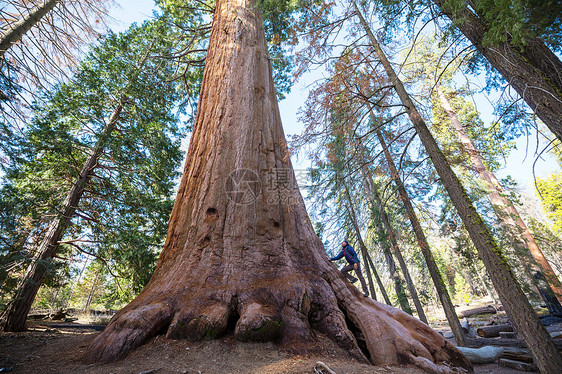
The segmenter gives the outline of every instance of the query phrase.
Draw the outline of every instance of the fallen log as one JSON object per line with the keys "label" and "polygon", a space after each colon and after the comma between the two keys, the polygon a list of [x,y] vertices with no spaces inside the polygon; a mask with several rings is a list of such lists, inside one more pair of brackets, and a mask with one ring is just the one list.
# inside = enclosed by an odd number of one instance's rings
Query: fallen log
{"label": "fallen log", "polygon": [[518,361],[529,363],[533,363],[533,359],[530,353],[527,349],[510,347],[503,347],[503,352],[500,358],[508,359]]}
{"label": "fallen log", "polygon": [[58,310],[58,311],[50,315],[50,319],[55,320],[64,320],[66,317],[66,313],[62,310]]}
{"label": "fallen log", "polygon": [[497,309],[493,306],[492,305],[488,305],[488,306],[464,310],[457,313],[458,314],[458,318],[463,318],[475,315],[484,314],[493,314],[497,313]]}
{"label": "fallen log", "polygon": [[48,318],[50,316],[47,314],[29,314],[27,317],[27,319],[31,319],[36,320]]}
{"label": "fallen log", "polygon": [[537,366],[533,364],[526,363],[507,359],[500,358],[498,362],[500,365],[517,370],[529,372],[537,372],[538,370]]}
{"label": "fallen log", "polygon": [[[476,338],[466,337],[467,346],[473,348],[477,348],[489,345],[496,346],[508,347],[521,348],[527,348],[526,343],[521,339],[506,339],[484,338]],[[553,339],[556,346],[559,350],[562,350],[562,339]]]}
{"label": "fallen log", "polygon": [[504,349],[500,347],[488,346],[477,348],[457,347],[469,360],[472,364],[478,364],[491,363],[496,361],[503,353]]}
{"label": "fallen log", "polygon": [[500,332],[513,332],[513,329],[511,325],[507,324],[503,324],[501,325],[496,325],[481,327],[476,330],[477,334],[482,337],[487,338],[498,337]]}

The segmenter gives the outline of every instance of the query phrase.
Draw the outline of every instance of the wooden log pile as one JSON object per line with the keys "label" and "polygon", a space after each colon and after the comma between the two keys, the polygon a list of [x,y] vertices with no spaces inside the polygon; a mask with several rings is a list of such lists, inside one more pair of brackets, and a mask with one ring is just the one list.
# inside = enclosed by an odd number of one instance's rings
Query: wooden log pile
{"label": "wooden log pile", "polygon": [[[525,342],[517,337],[517,333],[513,328],[509,321],[503,315],[495,314],[502,309],[491,305],[482,307],[474,308],[458,312],[459,317],[465,319],[461,324],[464,331],[467,336],[467,351],[471,354],[466,356],[474,363],[479,363],[484,361],[489,362],[491,348],[499,349],[503,350],[497,359],[494,359],[498,364],[516,370],[528,372],[534,372],[538,371],[537,366],[533,363],[533,359],[527,347]],[[557,347],[562,353],[562,324],[557,321],[551,321],[547,318],[543,322],[552,336]],[[485,314],[493,314],[488,320],[477,319],[470,320],[466,317],[482,315]],[[482,357],[478,356],[482,353]]]}

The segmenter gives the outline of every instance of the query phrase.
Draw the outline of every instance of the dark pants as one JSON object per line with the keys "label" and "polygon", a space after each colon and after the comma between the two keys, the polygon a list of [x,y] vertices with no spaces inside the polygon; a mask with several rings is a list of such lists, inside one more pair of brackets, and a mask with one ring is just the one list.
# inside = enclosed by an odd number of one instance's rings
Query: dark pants
{"label": "dark pants", "polygon": [[357,265],[357,269],[353,268],[355,264],[349,264],[345,266],[341,269],[342,274],[351,282],[353,278],[349,273],[350,271],[355,270],[356,275],[360,282],[364,293],[368,293],[368,290],[367,285],[361,271],[361,266],[358,262]]}

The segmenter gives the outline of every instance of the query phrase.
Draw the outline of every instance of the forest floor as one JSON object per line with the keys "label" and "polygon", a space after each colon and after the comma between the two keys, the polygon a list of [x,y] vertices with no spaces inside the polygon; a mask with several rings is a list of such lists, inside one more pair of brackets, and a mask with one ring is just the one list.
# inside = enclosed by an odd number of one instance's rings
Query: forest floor
{"label": "forest floor", "polygon": [[[316,362],[321,361],[338,374],[388,373],[424,373],[418,369],[411,367],[376,367],[358,363],[345,352],[328,339],[322,341],[325,355],[300,355],[279,350],[277,346],[271,343],[240,343],[229,337],[212,341],[194,343],[183,340],[172,340],[159,336],[134,351],[125,358],[108,364],[82,364],[80,359],[89,344],[103,326],[90,324],[80,324],[78,320],[71,323],[41,322],[31,322],[28,331],[20,333],[0,333],[0,373],[10,368],[12,373],[63,374],[77,373],[108,374],[142,374],[187,373],[191,374],[228,373],[261,374],[272,373],[315,373]],[[475,374],[515,374],[520,372],[494,364],[475,365]]]}

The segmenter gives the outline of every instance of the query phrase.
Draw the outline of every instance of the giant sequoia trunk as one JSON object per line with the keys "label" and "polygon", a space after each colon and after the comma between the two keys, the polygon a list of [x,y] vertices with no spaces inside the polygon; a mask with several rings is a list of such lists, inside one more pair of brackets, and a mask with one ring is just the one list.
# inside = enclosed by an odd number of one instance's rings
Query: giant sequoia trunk
{"label": "giant sequoia trunk", "polygon": [[[363,297],[328,260],[321,242],[314,232],[298,189],[287,182],[294,178],[282,129],[265,41],[261,16],[253,1],[235,0],[219,0],[216,6],[197,116],[182,180],[169,224],[168,236],[154,274],[147,286],[130,304],[116,314],[106,328],[92,343],[85,356],[86,361],[108,361],[123,355],[156,334],[165,333],[167,337],[195,340],[220,336],[233,327],[235,338],[245,341],[277,341],[295,348],[313,348],[315,330],[326,334],[360,360],[389,365],[406,362],[435,370],[450,371],[443,361],[455,367],[470,367],[470,363],[450,344],[424,324],[403,312]],[[354,332],[361,332],[365,340],[364,350],[359,348]]]}

